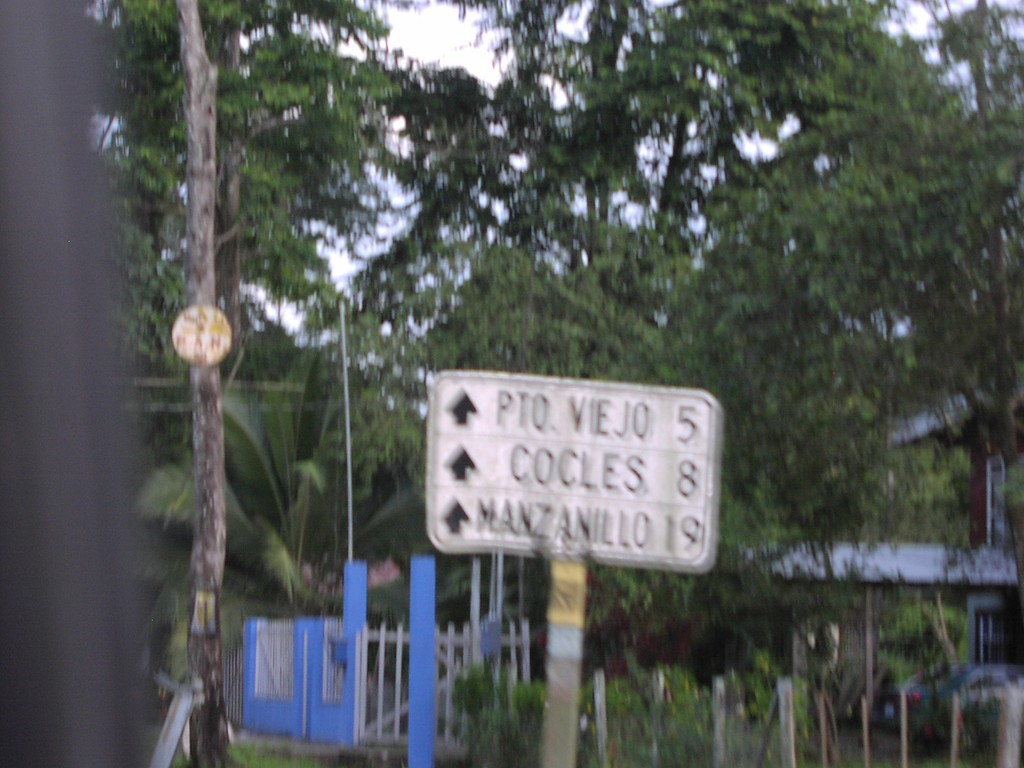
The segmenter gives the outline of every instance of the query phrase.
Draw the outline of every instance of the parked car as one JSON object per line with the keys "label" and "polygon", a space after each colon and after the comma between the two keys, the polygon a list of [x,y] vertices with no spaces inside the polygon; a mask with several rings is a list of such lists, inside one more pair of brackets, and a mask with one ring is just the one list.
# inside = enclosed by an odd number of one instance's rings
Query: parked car
{"label": "parked car", "polygon": [[1024,685],[1024,665],[998,664],[942,664],[916,674],[895,688],[886,688],[881,691],[872,710],[872,725],[898,730],[900,726],[900,697],[904,692],[907,697],[908,723],[909,734],[913,739],[929,741],[940,739],[948,735],[954,692],[959,694],[964,721],[984,727],[989,719],[993,728],[998,714],[998,693],[1008,685]]}

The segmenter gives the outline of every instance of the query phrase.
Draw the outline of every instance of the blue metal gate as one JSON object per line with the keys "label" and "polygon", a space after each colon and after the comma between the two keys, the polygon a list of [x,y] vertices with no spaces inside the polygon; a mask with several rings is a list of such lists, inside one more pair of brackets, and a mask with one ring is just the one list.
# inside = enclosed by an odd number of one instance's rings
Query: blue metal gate
{"label": "blue metal gate", "polygon": [[356,670],[354,662],[357,635],[366,625],[366,565],[360,561],[345,565],[345,614],[343,620],[332,617],[301,617],[286,620],[250,619],[245,622],[245,670],[243,726],[250,731],[353,746],[355,733]]}

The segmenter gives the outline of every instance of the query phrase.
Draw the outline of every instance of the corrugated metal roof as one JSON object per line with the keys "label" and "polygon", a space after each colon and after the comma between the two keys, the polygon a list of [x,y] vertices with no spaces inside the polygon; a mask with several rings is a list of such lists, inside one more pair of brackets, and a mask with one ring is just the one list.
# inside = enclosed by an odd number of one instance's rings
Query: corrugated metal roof
{"label": "corrugated metal roof", "polygon": [[917,544],[887,545],[837,544],[827,548],[799,547],[778,555],[770,567],[773,572],[787,579],[823,581],[835,579],[853,579],[866,583],[897,583],[919,585],[943,584],[969,586],[1016,586],[1017,571],[1012,552],[999,548],[986,547],[968,550],[956,550],[937,545]]}
{"label": "corrugated metal roof", "polygon": [[898,421],[892,433],[893,444],[900,445],[916,442],[927,436],[960,426],[968,419],[971,413],[970,405],[965,397],[959,395],[950,399],[946,404],[941,407],[928,410]]}

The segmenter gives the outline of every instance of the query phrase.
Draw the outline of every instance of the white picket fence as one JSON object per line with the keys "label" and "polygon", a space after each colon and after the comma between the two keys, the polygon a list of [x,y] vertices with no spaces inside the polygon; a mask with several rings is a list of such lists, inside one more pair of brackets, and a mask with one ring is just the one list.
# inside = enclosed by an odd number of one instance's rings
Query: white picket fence
{"label": "white picket fence", "polygon": [[[382,624],[375,628],[366,627],[358,636],[356,646],[356,714],[355,739],[357,744],[402,744],[407,737],[408,715],[408,630],[401,624],[391,630]],[[467,622],[459,631],[453,623],[437,631],[435,643],[437,664],[436,734],[439,744],[459,745],[463,730],[462,718],[455,708],[453,696],[456,681],[461,672],[474,663],[474,651],[479,655],[480,642]],[[530,678],[530,633],[528,620],[523,619],[518,626],[511,624],[501,638],[499,663],[508,669],[516,680],[528,682]]]}

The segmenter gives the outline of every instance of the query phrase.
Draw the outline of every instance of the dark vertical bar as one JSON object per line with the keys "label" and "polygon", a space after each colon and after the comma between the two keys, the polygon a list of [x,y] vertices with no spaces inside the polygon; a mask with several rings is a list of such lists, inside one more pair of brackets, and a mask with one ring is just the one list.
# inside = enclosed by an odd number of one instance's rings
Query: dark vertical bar
{"label": "dark vertical bar", "polygon": [[88,129],[97,81],[84,2],[55,0],[0,3],[0,260],[0,622],[0,688],[4,702],[0,726],[0,753],[5,764],[23,766],[125,766],[142,764],[135,726],[141,688],[134,685],[142,654],[129,562],[130,522],[123,432],[115,387],[115,366],[110,321],[114,313],[101,189],[96,160],[89,148]]}

